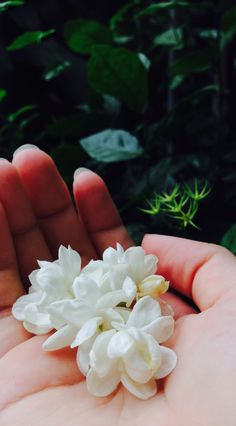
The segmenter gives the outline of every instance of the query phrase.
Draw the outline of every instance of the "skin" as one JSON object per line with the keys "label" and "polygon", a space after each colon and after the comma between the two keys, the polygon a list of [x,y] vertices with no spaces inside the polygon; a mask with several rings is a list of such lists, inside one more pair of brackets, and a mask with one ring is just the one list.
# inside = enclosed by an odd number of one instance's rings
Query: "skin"
{"label": "skin", "polygon": [[[236,370],[235,366],[236,352],[236,261],[234,255],[222,248],[214,245],[160,235],[146,235],[142,244],[147,253],[157,254],[159,261],[158,273],[169,279],[176,293],[165,295],[175,309],[177,322],[174,336],[167,344],[177,352],[178,365],[169,377],[159,382],[159,393],[148,401],[140,401],[121,387],[107,398],[96,398],[88,395],[84,378],[78,370],[75,360],[75,351],[70,349],[49,353],[44,352],[41,346],[46,336],[31,336],[10,314],[12,303],[26,290],[28,274],[37,267],[36,259],[55,259],[60,244],[70,245],[82,254],[85,263],[92,257],[100,257],[104,249],[118,241],[126,248],[133,244],[121,222],[119,215],[101,178],[91,171],[84,171],[76,176],[73,189],[77,214],[68,191],[53,162],[45,153],[36,149],[24,149],[16,154],[12,163],[0,159],[0,345],[0,373],[1,381],[0,404],[0,426],[19,425],[42,426],[47,424],[51,426],[104,425],[111,419],[114,425],[183,426],[236,426]],[[193,301],[198,309],[187,303],[188,299]]]}

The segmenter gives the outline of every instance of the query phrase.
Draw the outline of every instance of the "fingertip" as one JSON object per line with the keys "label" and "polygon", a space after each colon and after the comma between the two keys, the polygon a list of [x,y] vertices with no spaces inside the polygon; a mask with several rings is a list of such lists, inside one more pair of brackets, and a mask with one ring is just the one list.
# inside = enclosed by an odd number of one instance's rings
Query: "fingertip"
{"label": "fingertip", "polygon": [[36,145],[32,144],[24,144],[20,146],[14,151],[13,155],[13,159],[15,157],[21,152],[28,150],[40,150]]}

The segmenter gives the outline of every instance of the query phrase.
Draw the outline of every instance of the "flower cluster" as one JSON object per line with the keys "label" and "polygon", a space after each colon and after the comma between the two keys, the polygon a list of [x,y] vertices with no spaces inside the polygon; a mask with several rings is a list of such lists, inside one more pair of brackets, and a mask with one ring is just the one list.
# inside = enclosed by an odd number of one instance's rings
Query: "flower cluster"
{"label": "flower cluster", "polygon": [[158,259],[153,255],[146,255],[142,247],[131,247],[125,251],[118,243],[116,249],[109,248],[104,251],[102,260],[91,260],[89,264],[82,269],[80,255],[69,247],[60,246],[58,260],[53,262],[39,261],[39,268],[31,273],[29,277],[31,284],[28,294],[19,298],[13,306],[12,312],[16,319],[20,320],[28,331],[35,334],[43,334],[55,330],[43,344],[44,350],[51,351],[69,346],[73,348],[78,347],[77,358],[78,367],[85,376],[89,392],[96,396],[106,396],[113,392],[121,382],[133,395],[146,400],[157,392],[156,380],[164,377],[172,371],[176,364],[176,356],[174,351],[160,344],[168,340],[174,332],[173,309],[159,297],[168,290],[169,283],[161,275],[155,275]]}

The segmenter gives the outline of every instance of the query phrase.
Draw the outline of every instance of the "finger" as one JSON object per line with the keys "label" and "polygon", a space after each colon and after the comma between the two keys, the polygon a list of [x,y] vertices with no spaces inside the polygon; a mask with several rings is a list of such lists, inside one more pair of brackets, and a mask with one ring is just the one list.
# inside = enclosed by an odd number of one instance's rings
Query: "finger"
{"label": "finger", "polygon": [[10,309],[7,315],[3,316],[3,311],[0,317],[0,358],[4,356],[10,350],[24,341],[33,336],[26,331],[20,322],[15,319],[12,315],[9,315]]}
{"label": "finger", "polygon": [[[25,281],[29,273],[37,267],[36,259],[50,259],[51,255],[36,221],[32,208],[17,171],[13,165],[7,161],[0,161],[0,200],[5,210],[10,230],[14,243],[19,270],[23,281]],[[9,230],[7,230],[8,236],[8,240],[10,239]],[[5,221],[3,226],[7,227]]]}
{"label": "finger", "polygon": [[59,173],[52,159],[45,153],[38,149],[29,149],[20,150],[16,152],[14,157],[13,162],[19,173],[31,202],[36,216],[39,222],[46,240],[52,252],[54,257],[57,257],[58,248],[61,244],[66,246],[69,245],[76,250],[83,256],[88,257],[95,257],[95,251],[80,220],[79,220],[72,202],[69,191]]}
{"label": "finger", "polygon": [[229,295],[236,291],[235,281],[236,271],[236,263],[235,256],[227,250],[217,245],[199,242],[173,237],[157,235],[146,235],[143,240],[142,245],[146,252],[156,254],[159,259],[158,273],[164,275],[171,283],[173,287],[186,296],[191,298],[201,311],[210,307],[222,298],[231,296]]}
{"label": "finger", "polygon": [[125,249],[134,244],[127,232],[123,224],[117,209],[113,202],[106,186],[103,180],[98,175],[91,171],[86,169],[79,169],[75,172],[75,176],[73,188],[75,201],[83,222],[90,236],[90,238],[98,253],[101,257],[102,252],[109,246],[115,246],[118,241]]}
{"label": "finger", "polygon": [[10,231],[5,212],[1,203],[0,204],[0,312],[2,316],[3,311],[10,308],[16,299],[24,293],[24,290],[19,274],[16,258],[13,242]]}

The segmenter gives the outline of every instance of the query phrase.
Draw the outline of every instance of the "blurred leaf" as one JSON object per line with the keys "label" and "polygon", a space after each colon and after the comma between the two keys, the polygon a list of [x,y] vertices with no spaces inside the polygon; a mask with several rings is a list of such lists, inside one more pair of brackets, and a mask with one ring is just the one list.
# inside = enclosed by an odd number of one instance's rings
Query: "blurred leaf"
{"label": "blurred leaf", "polygon": [[55,32],[55,29],[51,29],[49,30],[44,32],[42,31],[38,31],[26,32],[23,34],[17,37],[7,48],[8,51],[13,51],[24,48],[25,47],[32,44],[39,43],[40,43],[42,39],[47,37]]}
{"label": "blurred leaf", "polygon": [[26,105],[22,107],[15,112],[10,114],[8,117],[8,121],[10,122],[14,122],[20,117],[24,114],[28,112],[36,109],[37,107],[37,105]]}
{"label": "blurred leaf", "polygon": [[118,99],[131,109],[138,112],[142,112],[144,110],[148,100],[148,83],[147,78],[148,74],[146,68],[140,60],[137,54],[127,49],[121,48],[113,48],[107,45],[95,45],[92,50],[92,55],[88,67],[88,75],[91,86],[99,92],[113,96]]}
{"label": "blurred leaf", "polygon": [[171,70],[173,75],[187,75],[192,73],[201,72],[208,70],[212,65],[216,57],[217,53],[217,49],[214,47],[207,47],[193,52],[181,57],[173,63]]}
{"label": "blurred leaf", "polygon": [[43,75],[44,80],[49,81],[54,78],[55,78],[65,71],[66,70],[71,66],[71,63],[69,61],[65,61],[61,63],[50,69],[46,70],[45,71]]}
{"label": "blurred leaf", "polygon": [[236,34],[236,6],[233,6],[233,7],[225,12],[222,18],[222,33],[221,44],[221,48],[224,49],[228,43],[232,41]]}
{"label": "blurred leaf", "polygon": [[0,12],[1,12],[5,11],[8,7],[15,6],[20,6],[24,4],[24,0],[14,0],[16,1],[11,1],[1,2],[0,5]]}
{"label": "blurred leaf", "polygon": [[152,4],[138,13],[136,16],[139,17],[152,14],[155,13],[160,10],[167,9],[172,9],[178,7],[185,7],[190,5],[190,3],[186,1],[177,1],[173,0],[171,1],[163,2]]}
{"label": "blurred leaf", "polygon": [[184,80],[185,78],[185,76],[181,75],[175,75],[170,83],[170,86],[169,87],[173,90],[180,86]]}
{"label": "blurred leaf", "polygon": [[203,2],[196,3],[185,1],[171,0],[169,1],[152,4],[138,13],[136,16],[137,17],[153,14],[159,11],[168,9],[172,9],[180,7],[193,8],[199,9],[206,8],[212,8],[212,4],[209,2],[201,1]]}
{"label": "blurred leaf", "polygon": [[236,222],[224,235],[221,240],[220,244],[224,247],[228,249],[235,255],[236,255]]}
{"label": "blurred leaf", "polygon": [[104,131],[88,137],[81,140],[80,142],[82,146],[89,155],[95,160],[107,163],[128,160],[136,158],[143,154],[143,150],[139,143],[138,139],[127,132],[122,130],[115,130],[109,129]]}
{"label": "blurred leaf", "polygon": [[2,101],[7,95],[7,91],[4,89],[0,89],[0,101]]}
{"label": "blurred leaf", "polygon": [[93,44],[112,44],[112,35],[109,29],[100,23],[96,21],[87,21],[78,19],[67,22],[64,27],[64,35],[67,45],[74,51],[81,54],[90,54]]}
{"label": "blurred leaf", "polygon": [[133,39],[137,33],[137,30],[135,22],[133,18],[134,14],[135,7],[137,7],[133,1],[126,4],[119,9],[111,18],[109,23],[109,27],[113,35],[115,42],[122,44],[126,43]]}
{"label": "blurred leaf", "polygon": [[215,29],[209,29],[207,30],[202,30],[199,32],[199,36],[204,39],[217,39],[218,37],[218,31]]}
{"label": "blurred leaf", "polygon": [[155,47],[156,46],[165,46],[179,48],[183,47],[183,31],[181,27],[177,28],[171,28],[164,32],[156,36],[153,41]]}

